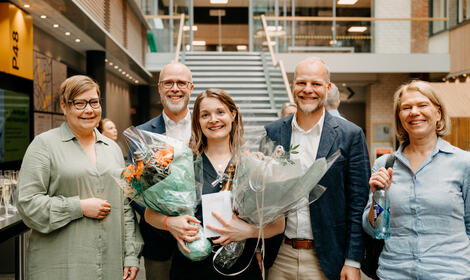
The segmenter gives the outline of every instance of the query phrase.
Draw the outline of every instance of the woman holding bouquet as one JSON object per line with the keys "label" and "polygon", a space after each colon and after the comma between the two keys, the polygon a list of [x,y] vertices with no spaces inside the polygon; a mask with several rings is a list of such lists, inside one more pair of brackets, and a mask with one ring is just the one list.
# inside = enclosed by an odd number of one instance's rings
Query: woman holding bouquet
{"label": "woman holding bouquet", "polygon": [[[193,138],[191,142],[194,154],[202,157],[203,165],[203,195],[220,191],[223,181],[218,180],[218,174],[222,174],[233,157],[234,153],[243,142],[243,126],[240,114],[232,98],[225,91],[218,89],[208,89],[200,94],[195,101],[192,119],[192,132]],[[197,235],[202,222],[202,214],[201,205],[199,205],[195,217],[187,216],[168,217],[147,209],[145,216],[146,221],[157,228],[168,230],[175,238],[179,244],[185,251],[189,252],[188,248],[184,245],[184,241],[189,242],[199,239]],[[185,257],[177,250],[173,258],[171,273],[171,279],[234,279],[222,275],[215,271],[212,264],[213,253],[203,261],[193,262]],[[259,231],[257,227],[246,223],[234,215],[230,221],[225,221],[216,213],[212,213],[224,227],[211,229],[219,233],[219,237],[213,240],[214,244],[226,245],[231,242],[244,240],[258,237]],[[261,279],[261,271],[256,260],[252,260],[250,266],[242,273],[238,275],[236,279]],[[249,263],[254,251],[254,244],[248,242],[245,251],[236,264],[232,269],[235,272],[241,270]],[[264,237],[269,238],[284,231],[284,218],[281,218],[264,227]]]}
{"label": "woman holding bouquet", "polygon": [[87,76],[77,75],[69,78],[63,82],[60,89],[61,107],[66,120],[61,126],[36,136],[28,148],[23,160],[18,183],[18,210],[25,224],[32,229],[27,256],[27,279],[34,279],[135,279],[139,266],[139,254],[143,244],[136,226],[135,216],[130,206],[126,204],[115,179],[124,165],[123,157],[120,149],[115,142],[101,135],[96,128],[101,116],[101,107],[99,86]]}

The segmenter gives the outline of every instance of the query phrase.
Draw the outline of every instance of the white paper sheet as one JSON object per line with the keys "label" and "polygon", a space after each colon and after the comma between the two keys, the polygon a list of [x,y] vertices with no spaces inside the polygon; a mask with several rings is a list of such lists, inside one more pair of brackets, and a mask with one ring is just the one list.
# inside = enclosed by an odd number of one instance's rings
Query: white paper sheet
{"label": "white paper sheet", "polygon": [[232,216],[231,197],[231,191],[221,191],[216,193],[202,195],[202,209],[203,213],[204,233],[205,237],[208,238],[220,236],[220,234],[211,230],[207,228],[207,224],[215,227],[223,228],[223,225],[211,214],[214,212],[221,216],[225,221],[230,221]]}

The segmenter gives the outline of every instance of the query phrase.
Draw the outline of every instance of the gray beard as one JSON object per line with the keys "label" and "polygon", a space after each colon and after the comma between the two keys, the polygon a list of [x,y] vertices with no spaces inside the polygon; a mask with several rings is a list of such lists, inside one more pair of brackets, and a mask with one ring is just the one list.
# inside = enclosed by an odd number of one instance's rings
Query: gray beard
{"label": "gray beard", "polygon": [[312,114],[316,112],[324,107],[324,100],[321,100],[315,107],[311,107],[313,108],[307,110],[304,106],[301,105],[297,98],[295,99],[298,109],[300,109],[302,112],[303,113],[307,115]]}
{"label": "gray beard", "polygon": [[177,104],[175,104],[169,100],[168,99],[167,97],[163,97],[162,100],[163,106],[173,113],[177,113],[182,111],[182,110],[188,106],[189,101],[189,97],[184,97],[182,102],[180,102]]}

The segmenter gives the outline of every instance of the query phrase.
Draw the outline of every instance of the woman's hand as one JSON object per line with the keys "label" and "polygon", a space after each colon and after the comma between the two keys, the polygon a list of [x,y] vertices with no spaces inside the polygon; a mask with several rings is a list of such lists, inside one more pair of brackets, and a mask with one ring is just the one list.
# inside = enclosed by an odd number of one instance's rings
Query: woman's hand
{"label": "woman's hand", "polygon": [[98,198],[93,197],[86,199],[80,200],[82,211],[84,216],[87,217],[97,219],[103,219],[107,217],[111,210],[111,206],[108,201]]}
{"label": "woman's hand", "polygon": [[383,167],[378,170],[378,171],[371,175],[371,177],[369,181],[369,185],[372,192],[373,192],[378,188],[376,187],[385,188],[388,190],[392,182],[392,175],[393,171],[392,168],[388,168],[387,170]]}
{"label": "woman's hand", "polygon": [[134,280],[136,278],[139,268],[135,267],[131,267],[127,266],[124,268],[123,275],[123,280]]}
{"label": "woman's hand", "polygon": [[212,214],[223,226],[223,228],[214,227],[209,225],[206,227],[220,234],[220,237],[212,241],[216,244],[220,244],[224,246],[234,241],[241,241],[250,238],[254,238],[258,236],[258,228],[243,221],[237,215],[233,214],[232,219],[228,222],[216,213],[212,212]]}
{"label": "woman's hand", "polygon": [[[386,169],[382,167],[378,171],[371,175],[371,177],[369,181],[369,185],[372,193],[376,191],[378,187],[383,188],[389,189],[392,182],[392,176],[393,172],[392,168],[390,168]],[[375,224],[374,220],[375,214],[373,205],[371,205],[369,210],[368,217],[370,224],[371,224],[373,228]]]}
{"label": "woman's hand", "polygon": [[[180,216],[171,216],[167,218],[167,228],[183,249],[185,251],[190,254],[190,250],[185,246],[184,241],[191,242],[200,238],[197,234],[199,230],[199,225],[200,221],[194,217],[187,215]],[[190,222],[196,223],[196,225],[190,224]]]}

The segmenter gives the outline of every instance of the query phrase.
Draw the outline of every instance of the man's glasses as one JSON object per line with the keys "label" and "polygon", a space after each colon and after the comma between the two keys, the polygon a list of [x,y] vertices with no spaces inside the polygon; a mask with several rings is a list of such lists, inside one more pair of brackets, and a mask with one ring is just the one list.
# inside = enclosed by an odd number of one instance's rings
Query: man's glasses
{"label": "man's glasses", "polygon": [[159,82],[163,88],[168,89],[174,88],[173,87],[176,82],[177,87],[180,89],[185,89],[189,88],[190,84],[192,84],[191,82],[178,80],[178,81],[165,80]]}
{"label": "man's glasses", "polygon": [[76,99],[68,100],[68,103],[72,103],[77,110],[84,110],[86,107],[88,103],[92,109],[99,109],[101,106],[101,99],[99,98],[93,98],[89,100],[81,99]]}

